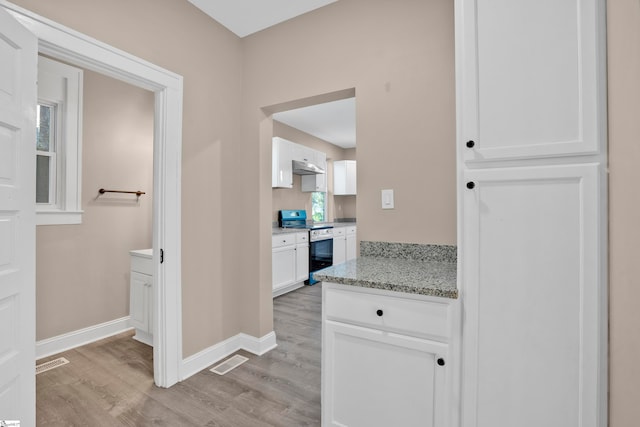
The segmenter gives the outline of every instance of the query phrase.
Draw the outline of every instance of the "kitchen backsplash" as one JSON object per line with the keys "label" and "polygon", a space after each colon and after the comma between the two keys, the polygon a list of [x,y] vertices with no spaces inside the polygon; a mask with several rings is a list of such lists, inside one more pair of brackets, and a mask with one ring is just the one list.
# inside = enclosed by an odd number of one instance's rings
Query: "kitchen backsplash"
{"label": "kitchen backsplash", "polygon": [[377,242],[375,241],[360,241],[360,256],[410,259],[423,261],[446,262],[457,263],[457,247],[452,245],[415,244],[409,243]]}

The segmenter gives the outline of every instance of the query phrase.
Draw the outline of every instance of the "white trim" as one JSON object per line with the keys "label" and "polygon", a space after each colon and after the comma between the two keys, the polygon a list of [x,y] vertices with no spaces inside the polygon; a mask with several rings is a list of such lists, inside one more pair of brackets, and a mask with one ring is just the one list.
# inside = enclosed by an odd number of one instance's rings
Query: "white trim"
{"label": "white trim", "polygon": [[[178,381],[182,362],[181,249],[181,191],[183,78],[179,75],[19,7],[5,0],[0,0],[0,4],[22,24],[38,37],[39,52],[151,91],[155,93],[154,158],[153,239],[154,285],[153,308],[155,317],[153,334],[154,338],[154,382],[161,387],[169,387]],[[160,248],[165,252],[164,263],[160,264]]]}
{"label": "white trim", "polygon": [[256,355],[260,356],[277,347],[276,336],[275,332],[273,331],[260,338],[257,338],[247,334],[240,333],[236,336],[239,337],[241,344],[241,348]]}
{"label": "white trim", "polygon": [[272,293],[273,298],[283,295],[297,289],[301,288],[305,286],[304,281],[294,283],[275,290]]}
{"label": "white trim", "polygon": [[275,333],[273,331],[260,338],[258,338],[242,333],[238,334],[199,352],[187,358],[183,361],[180,377],[180,382],[203,370],[213,365],[233,353],[239,350],[244,350],[254,354],[260,356],[273,349],[277,346]]}
{"label": "white trim", "polygon": [[50,211],[38,211],[36,218],[36,225],[73,225],[82,223],[82,217],[83,211],[65,211],[54,210]]}
{"label": "white trim", "polygon": [[78,347],[133,329],[129,324],[129,316],[121,318],[99,324],[36,342],[36,360]]}

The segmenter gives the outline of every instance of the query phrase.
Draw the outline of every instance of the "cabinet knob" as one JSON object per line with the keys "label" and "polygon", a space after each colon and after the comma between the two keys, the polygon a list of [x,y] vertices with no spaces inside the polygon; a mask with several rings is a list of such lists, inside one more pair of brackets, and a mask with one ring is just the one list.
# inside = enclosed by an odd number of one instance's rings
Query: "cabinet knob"
{"label": "cabinet knob", "polygon": [[382,315],[383,317],[383,310],[379,309],[376,312],[377,315],[381,317]]}
{"label": "cabinet knob", "polygon": [[469,148],[473,148],[475,146],[475,142],[472,140],[470,140],[466,142],[466,146]]}
{"label": "cabinet knob", "polygon": [[466,183],[466,187],[469,189],[471,189],[475,188],[475,183],[471,181]]}
{"label": "cabinet knob", "polygon": [[438,358],[437,360],[437,364],[440,366],[444,366],[445,364],[445,360],[442,358]]}

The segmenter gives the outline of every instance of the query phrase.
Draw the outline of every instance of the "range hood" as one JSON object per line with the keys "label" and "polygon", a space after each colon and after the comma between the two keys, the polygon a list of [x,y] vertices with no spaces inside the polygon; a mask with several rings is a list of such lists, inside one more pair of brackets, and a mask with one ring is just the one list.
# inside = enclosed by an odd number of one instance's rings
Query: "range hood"
{"label": "range hood", "polygon": [[293,160],[293,171],[292,169],[293,174],[302,175],[311,175],[324,174],[325,170],[314,164],[309,162]]}

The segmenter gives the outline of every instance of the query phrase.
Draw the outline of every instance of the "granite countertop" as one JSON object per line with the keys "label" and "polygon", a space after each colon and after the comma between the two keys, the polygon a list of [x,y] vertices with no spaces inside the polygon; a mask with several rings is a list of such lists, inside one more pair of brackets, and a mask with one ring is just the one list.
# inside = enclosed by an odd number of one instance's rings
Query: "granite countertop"
{"label": "granite countertop", "polygon": [[458,299],[457,280],[457,252],[455,246],[403,244],[380,242],[367,242],[363,241],[360,248],[361,254],[359,258],[315,272],[313,277],[318,280],[354,286],[389,290],[399,292],[441,297],[454,299]]}
{"label": "granite countertop", "polygon": [[[272,229],[272,235],[285,234],[301,232],[308,230],[306,229],[286,228],[282,228],[275,226]],[[343,227],[356,226],[356,222],[329,222],[325,224],[331,226],[335,228]]]}

